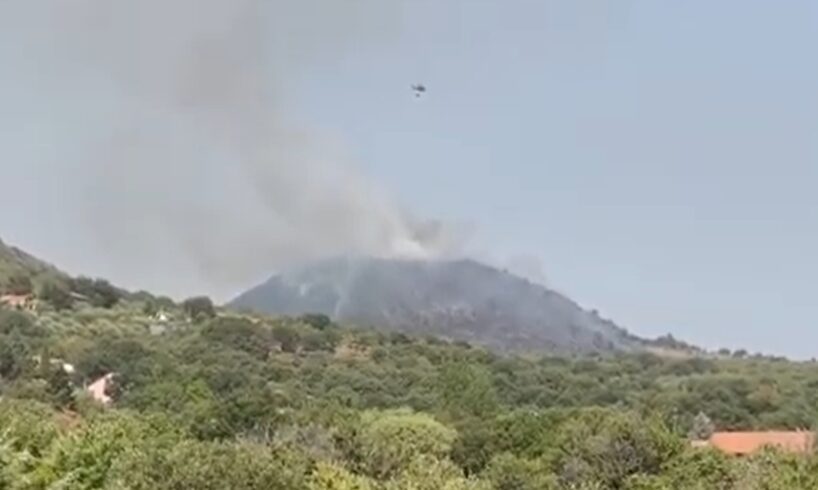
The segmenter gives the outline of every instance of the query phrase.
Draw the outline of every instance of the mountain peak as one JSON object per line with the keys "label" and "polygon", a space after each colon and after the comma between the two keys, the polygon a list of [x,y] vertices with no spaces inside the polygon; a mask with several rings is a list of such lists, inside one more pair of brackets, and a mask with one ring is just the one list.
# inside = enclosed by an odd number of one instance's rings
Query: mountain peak
{"label": "mountain peak", "polygon": [[585,310],[568,298],[544,286],[469,258],[449,260],[388,259],[369,257],[335,257],[284,270],[263,284],[244,293],[232,302],[231,306],[284,315],[322,313],[331,316],[336,320],[409,333],[431,334],[469,342],[500,350],[524,351],[582,352],[628,350],[639,342],[623,329],[591,312]]}

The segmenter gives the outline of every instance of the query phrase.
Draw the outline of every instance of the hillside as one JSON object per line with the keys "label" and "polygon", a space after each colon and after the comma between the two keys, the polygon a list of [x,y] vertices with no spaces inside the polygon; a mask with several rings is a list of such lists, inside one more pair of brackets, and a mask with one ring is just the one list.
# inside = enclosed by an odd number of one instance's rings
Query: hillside
{"label": "hillside", "polygon": [[568,298],[550,289],[472,260],[442,261],[420,261],[340,258],[320,262],[285,272],[246,292],[230,303],[231,307],[281,315],[298,315],[308,313],[322,313],[342,322],[385,328],[406,333],[436,335],[507,351],[543,351],[567,353],[626,350],[639,346],[641,342],[613,323],[601,318],[594,312],[585,310]]}
{"label": "hillside", "polygon": [[52,265],[37,258],[29,254],[18,248],[5,244],[0,238],[0,284],[5,284],[11,277],[20,276],[28,277],[37,283],[47,278],[61,278],[66,275]]}
{"label": "hillside", "polygon": [[[0,310],[0,488],[131,488],[135,489],[226,488],[241,490],[425,489],[510,490],[721,488],[726,490],[818,488],[815,457],[797,464],[787,455],[770,452],[737,460],[691,446],[686,437],[714,429],[800,429],[814,422],[818,365],[762,357],[721,359],[661,357],[645,352],[600,356],[498,356],[486,350],[430,336],[407,335],[337,325],[320,316],[276,317],[213,309],[205,297],[178,303],[146,293],[126,294],[102,281],[76,278],[64,284],[89,299],[56,307],[52,296],[30,311]],[[498,272],[469,262],[448,264],[477,286],[483,273],[493,278]],[[92,397],[84,387],[111,374],[105,402]],[[405,266],[419,274],[419,264],[393,264],[397,277],[406,278]],[[381,289],[391,282],[371,272],[358,281],[378,279]],[[504,287],[521,287],[517,278],[507,277]],[[416,279],[408,282],[418,287],[438,283]],[[656,344],[674,346],[677,340],[666,337]],[[31,265],[31,257],[17,252],[14,256]],[[38,275],[39,268],[22,269]]]}
{"label": "hillside", "polygon": [[57,279],[67,279],[67,275],[52,265],[29,254],[18,248],[5,243],[0,238],[0,289],[16,278],[26,278],[31,281],[35,288],[40,286],[46,282]]}

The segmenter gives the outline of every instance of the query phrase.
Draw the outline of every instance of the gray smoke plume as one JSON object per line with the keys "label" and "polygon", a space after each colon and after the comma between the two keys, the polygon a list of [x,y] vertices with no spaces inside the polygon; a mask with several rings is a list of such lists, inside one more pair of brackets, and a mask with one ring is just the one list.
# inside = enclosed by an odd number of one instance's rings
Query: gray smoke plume
{"label": "gray smoke plume", "polygon": [[203,291],[224,298],[287,264],[325,256],[353,253],[380,256],[435,257],[455,249],[459,237],[444,225],[417,220],[401,209],[379,186],[357,170],[338,138],[295,125],[286,98],[307,66],[342,54],[348,49],[363,49],[386,41],[397,24],[401,0],[76,0],[71,2],[12,0],[0,4],[0,27],[27,61],[15,67],[27,69],[40,97],[70,105],[79,115],[63,128],[72,141],[53,169],[65,183],[60,200],[65,219],[76,220],[79,232],[91,235],[104,272],[130,286],[154,288],[179,294]]}
{"label": "gray smoke plume", "polygon": [[511,273],[535,283],[542,285],[548,285],[544,266],[541,260],[537,256],[526,254],[512,255],[507,260],[504,268]]}

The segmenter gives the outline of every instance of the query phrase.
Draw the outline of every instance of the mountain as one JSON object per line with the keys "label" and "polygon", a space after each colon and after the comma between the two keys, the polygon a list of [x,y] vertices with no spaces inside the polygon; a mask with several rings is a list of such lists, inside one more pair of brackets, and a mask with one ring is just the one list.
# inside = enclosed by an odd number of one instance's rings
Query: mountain
{"label": "mountain", "polygon": [[318,262],[277,274],[264,283],[240,295],[229,306],[280,315],[299,315],[309,313],[323,313],[338,321],[414,334],[431,334],[472,343],[503,351],[540,351],[564,353],[628,350],[644,345],[642,341],[596,313],[584,309],[568,298],[546,287],[472,260],[438,261],[391,260],[370,258],[338,258]]}

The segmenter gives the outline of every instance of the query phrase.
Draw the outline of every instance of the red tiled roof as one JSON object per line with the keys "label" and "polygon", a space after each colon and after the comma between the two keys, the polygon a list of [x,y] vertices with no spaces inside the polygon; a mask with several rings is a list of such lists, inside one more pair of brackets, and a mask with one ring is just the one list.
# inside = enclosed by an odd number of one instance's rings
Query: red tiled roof
{"label": "red tiled roof", "polygon": [[718,449],[728,454],[737,455],[749,454],[759,450],[766,446],[772,446],[787,452],[800,453],[807,453],[813,449],[815,433],[806,431],[784,432],[769,431],[771,432],[715,432],[708,441],[709,445]]}
{"label": "red tiled roof", "polygon": [[32,300],[31,295],[19,295],[8,294],[0,296],[0,303],[4,303],[10,306],[22,306]]}

